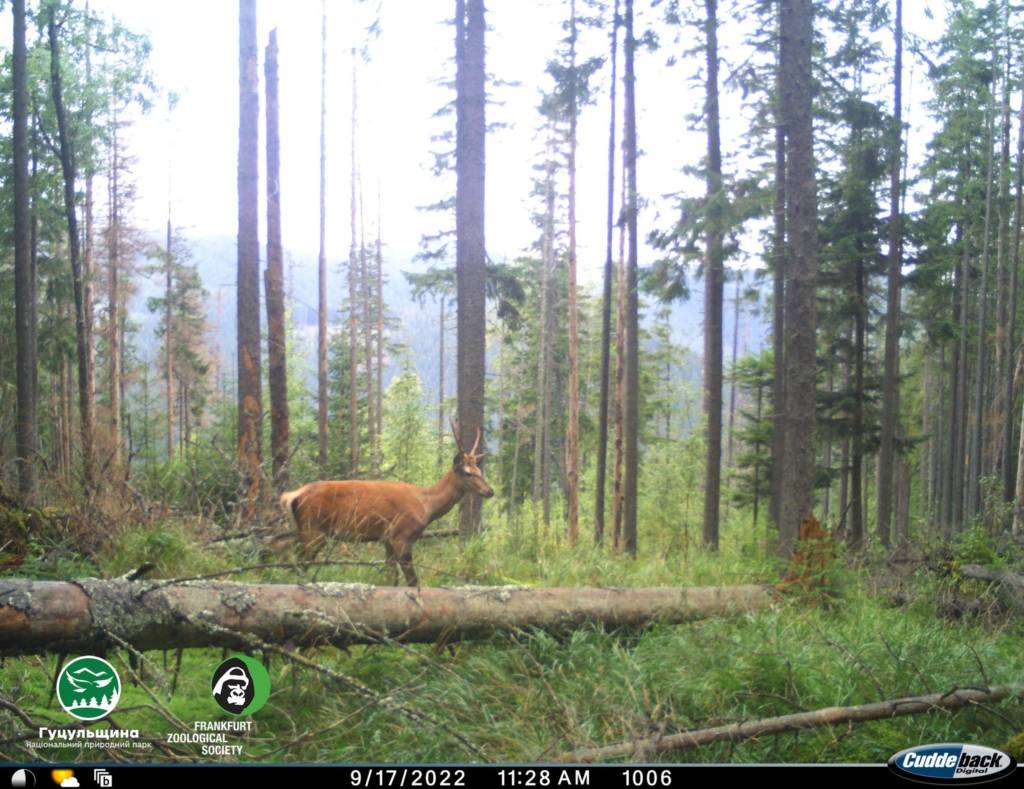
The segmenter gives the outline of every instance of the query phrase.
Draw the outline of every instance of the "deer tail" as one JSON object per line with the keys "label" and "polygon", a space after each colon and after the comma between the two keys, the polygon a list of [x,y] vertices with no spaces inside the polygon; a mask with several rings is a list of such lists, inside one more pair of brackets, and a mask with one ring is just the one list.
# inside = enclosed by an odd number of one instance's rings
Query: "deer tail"
{"label": "deer tail", "polygon": [[293,491],[287,492],[281,495],[279,501],[282,508],[288,517],[294,529],[298,530],[298,500],[303,488],[300,488]]}

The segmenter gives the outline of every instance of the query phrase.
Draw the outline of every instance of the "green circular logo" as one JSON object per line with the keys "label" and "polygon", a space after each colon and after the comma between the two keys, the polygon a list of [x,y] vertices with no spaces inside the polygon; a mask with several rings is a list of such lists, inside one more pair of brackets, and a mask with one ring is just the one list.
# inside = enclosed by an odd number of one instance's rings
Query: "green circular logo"
{"label": "green circular logo", "polygon": [[74,659],[65,665],[58,676],[56,694],[60,704],[65,711],[76,718],[89,721],[101,719],[113,711],[119,700],[121,692],[121,685],[119,677],[113,666],[106,660],[93,656],[83,656]]}
{"label": "green circular logo", "polygon": [[214,672],[211,685],[213,698],[223,710],[234,715],[251,715],[263,707],[269,697],[270,689],[270,681],[268,673],[262,663],[248,656],[242,655],[234,655],[220,664]]}

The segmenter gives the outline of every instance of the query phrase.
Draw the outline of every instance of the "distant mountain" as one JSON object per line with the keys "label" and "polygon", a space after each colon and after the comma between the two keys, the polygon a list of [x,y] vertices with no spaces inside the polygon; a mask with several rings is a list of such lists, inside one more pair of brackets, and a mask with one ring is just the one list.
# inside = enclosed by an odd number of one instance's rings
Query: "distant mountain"
{"label": "distant mountain", "polygon": [[[422,305],[413,299],[402,271],[423,271],[428,264],[407,260],[399,262],[385,260],[384,299],[397,327],[392,335],[392,340],[409,348],[410,356],[424,385],[425,398],[436,394],[439,368],[438,306],[429,298]],[[227,368],[231,370],[236,348],[236,241],[234,237],[212,236],[189,239],[192,256],[207,291],[206,308],[209,324],[208,340]],[[315,257],[285,252],[285,286],[291,298],[293,320],[303,341],[305,353],[309,363],[309,386],[315,386],[315,364],[317,284],[317,262]],[[131,317],[139,327],[138,343],[141,354],[153,359],[159,351],[155,334],[160,316],[149,312],[146,305],[149,298],[162,295],[162,281],[159,275],[139,278],[137,291],[129,307]],[[703,295],[700,282],[695,282],[690,300],[673,305],[670,320],[674,340],[692,350],[697,361],[702,351]],[[740,353],[755,351],[764,345],[769,328],[760,315],[753,315],[749,305],[744,308],[740,328]],[[334,259],[328,263],[328,291],[335,295],[329,318],[331,326],[338,325],[340,307],[347,284],[341,261]],[[726,364],[730,357],[733,320],[731,288],[727,287],[724,321]],[[448,392],[454,392],[455,353],[446,353],[446,379]],[[385,385],[398,370],[399,360],[394,358],[384,373]],[[449,333],[450,351],[454,351],[454,334]],[[653,310],[648,308],[646,317],[649,321]]]}

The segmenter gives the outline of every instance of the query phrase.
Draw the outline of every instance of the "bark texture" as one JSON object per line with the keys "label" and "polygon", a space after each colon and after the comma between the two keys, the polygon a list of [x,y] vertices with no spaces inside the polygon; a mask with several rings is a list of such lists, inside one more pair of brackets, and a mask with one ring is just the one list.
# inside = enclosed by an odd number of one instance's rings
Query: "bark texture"
{"label": "bark texture", "polygon": [[[484,397],[486,364],[485,249],[485,141],[486,131],[485,108],[485,14],[483,0],[459,0],[456,5],[458,14],[465,14],[457,25],[456,58],[457,73],[456,124],[456,268],[457,290],[457,385],[459,429],[465,446],[472,444],[477,430],[481,431],[481,448],[485,448]],[[464,536],[478,533],[481,526],[481,499],[473,493],[465,497],[461,506],[459,527]]]}
{"label": "bark texture", "polygon": [[786,132],[786,218],[789,258],[786,265],[785,292],[785,377],[786,383],[785,444],[779,515],[780,553],[785,558],[792,554],[800,522],[812,512],[815,480],[816,346],[817,213],[812,120],[813,83],[811,69],[811,53],[813,41],[813,3],[809,0],[782,0],[780,21],[781,39],[782,116]]}
{"label": "bark texture", "polygon": [[261,488],[261,423],[262,419],[259,280],[258,195],[258,134],[259,108],[257,58],[256,0],[240,0],[240,33],[239,46],[240,68],[240,106],[238,184],[237,355],[238,393],[238,462],[240,471],[243,506],[248,513],[255,507]]}
{"label": "bark texture", "polygon": [[0,582],[0,654],[87,653],[114,646],[108,632],[142,650],[219,646],[241,648],[247,643],[230,630],[273,643],[290,643],[296,646],[367,644],[387,640],[433,643],[441,640],[466,639],[531,627],[552,631],[569,630],[591,622],[613,627],[639,627],[653,622],[682,623],[706,617],[768,609],[777,598],[769,588],[758,586],[669,588],[586,588],[465,587],[412,589],[355,584],[253,585],[215,581],[155,582],[92,579],[69,582],[10,579]]}
{"label": "bark texture", "polygon": [[278,51],[276,30],[272,30],[266,51],[265,68],[267,105],[266,109],[267,209],[267,256],[265,276],[266,302],[268,321],[268,371],[270,395],[272,471],[275,491],[282,494],[289,486],[288,462],[289,458],[289,416],[287,386],[287,368],[283,266],[283,247],[281,233],[280,156],[278,82]]}

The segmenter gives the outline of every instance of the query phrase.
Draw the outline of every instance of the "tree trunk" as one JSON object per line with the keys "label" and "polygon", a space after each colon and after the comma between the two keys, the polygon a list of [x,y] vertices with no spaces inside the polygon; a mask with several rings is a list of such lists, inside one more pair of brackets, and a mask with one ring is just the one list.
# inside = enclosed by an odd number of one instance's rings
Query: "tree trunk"
{"label": "tree trunk", "polygon": [[322,23],[321,38],[321,68],[319,206],[320,210],[318,267],[318,344],[317,348],[318,412],[318,463],[320,476],[325,480],[328,476],[328,409],[327,405],[328,377],[327,356],[328,346],[327,313],[328,309],[327,292],[326,215],[326,123],[327,63],[327,31],[326,0],[321,0]]}
{"label": "tree trunk", "polygon": [[611,308],[612,293],[613,259],[614,199],[616,132],[617,53],[619,13],[619,0],[615,0],[614,4],[611,37],[610,121],[609,125],[605,262],[604,267],[602,309],[601,362],[600,398],[598,424],[598,448],[596,465],[595,506],[595,543],[603,543],[604,529],[606,477],[608,447],[609,394],[610,384]]}
{"label": "tree trunk", "polygon": [[96,487],[94,433],[94,417],[91,380],[92,375],[85,293],[85,283],[81,264],[75,193],[76,165],[64,107],[56,6],[51,4],[48,15],[48,31],[50,55],[50,75],[53,99],[58,128],[59,150],[63,179],[64,208],[67,225],[75,304],[75,317],[77,348],[80,427],[83,461],[83,478],[85,490],[90,494]]}
{"label": "tree trunk", "polygon": [[721,204],[722,178],[722,164],[719,122],[717,25],[717,0],[705,0],[706,18],[705,28],[706,44],[706,91],[705,118],[707,126],[707,163],[706,180],[707,220],[705,260],[704,371],[704,396],[706,461],[704,495],[703,542],[708,549],[718,551],[721,473],[723,363],[722,330],[724,289],[723,212]]}
{"label": "tree trunk", "polygon": [[568,403],[568,421],[566,433],[566,503],[567,533],[569,544],[574,547],[578,539],[579,489],[579,340],[577,296],[576,184],[577,126],[578,112],[576,62],[576,41],[577,33],[575,0],[570,0],[570,68],[574,82],[570,95],[569,122],[568,179],[568,224],[569,238],[568,261],[568,353],[569,375],[567,399]]}
{"label": "tree trunk", "polygon": [[734,449],[734,433],[736,406],[737,391],[735,371],[738,353],[738,337],[741,309],[741,287],[743,279],[742,269],[736,268],[735,273],[736,280],[733,306],[734,310],[731,355],[731,372],[729,403],[728,438],[727,453],[727,464],[731,469],[733,465]]}
{"label": "tree trunk", "polygon": [[[464,446],[472,445],[476,430],[480,431],[480,449],[485,449],[484,395],[486,366],[485,179],[486,96],[485,91],[485,16],[483,0],[457,0],[456,9],[465,15],[457,47],[457,142],[456,239],[458,399],[459,428]],[[459,528],[464,537],[478,533],[481,526],[481,498],[470,493],[462,500]]]}
{"label": "tree trunk", "polygon": [[31,252],[31,222],[29,208],[29,153],[28,136],[26,19],[25,0],[13,0],[13,90],[14,242],[17,405],[16,454],[18,462],[18,491],[25,505],[32,505],[36,497],[38,438],[36,374],[37,370],[36,281]]}
{"label": "tree trunk", "polygon": [[554,144],[549,130],[548,153],[545,169],[544,191],[545,197],[545,210],[541,249],[540,303],[538,372],[537,395],[538,400],[534,458],[533,499],[542,501],[545,526],[550,522],[549,480],[551,396],[553,371],[553,356],[551,348],[555,339],[552,277],[553,279],[555,193],[554,186]]}
{"label": "tree trunk", "polygon": [[111,160],[108,241],[108,339],[108,382],[110,405],[109,423],[111,450],[111,465],[117,474],[121,466],[121,383],[120,314],[121,310],[119,286],[120,251],[119,172],[120,166],[118,142],[118,120],[116,112],[112,120],[111,141]]}
{"label": "tree trunk", "polygon": [[861,258],[855,264],[855,284],[856,304],[854,320],[853,367],[853,393],[854,397],[851,434],[852,438],[850,496],[851,505],[847,544],[852,551],[860,550],[863,546],[865,534],[866,497],[864,443],[864,373],[866,325],[868,306],[867,302],[864,263]]}
{"label": "tree trunk", "polygon": [[900,202],[902,191],[900,179],[902,146],[902,0],[896,0],[894,37],[895,53],[893,77],[894,109],[891,138],[892,154],[890,177],[889,250],[888,258],[885,342],[878,486],[876,504],[877,535],[882,546],[889,546],[895,447],[899,409],[899,352],[901,300],[902,233]]}
{"label": "tree trunk", "polygon": [[634,59],[636,47],[633,24],[633,0],[625,0],[624,93],[625,128],[624,139],[624,163],[627,175],[627,196],[625,210],[628,233],[628,255],[626,269],[625,380],[624,391],[624,518],[623,529],[624,549],[634,557],[637,552],[637,517],[639,466],[639,398],[640,394],[639,355],[638,247],[637,140]]}
{"label": "tree trunk", "polygon": [[774,115],[775,125],[775,160],[774,164],[772,257],[773,287],[772,340],[773,344],[772,419],[772,438],[771,453],[772,461],[771,494],[769,504],[770,517],[778,527],[780,520],[782,473],[785,457],[786,412],[785,341],[785,282],[787,263],[786,230],[786,130],[782,109],[781,43],[777,54]]}
{"label": "tree trunk", "polygon": [[983,237],[982,242],[982,273],[978,298],[978,329],[974,403],[965,513],[965,519],[972,520],[981,508],[980,488],[980,478],[982,474],[983,439],[984,431],[985,393],[988,376],[987,355],[989,341],[987,336],[989,271],[990,267],[990,247],[994,161],[993,140],[995,104],[993,95],[990,102],[988,122],[986,128],[986,180]]}
{"label": "tree trunk", "polygon": [[172,225],[170,215],[168,215],[166,234],[165,291],[165,336],[164,341],[165,359],[166,429],[166,454],[168,463],[173,459],[174,395],[173,390],[173,264],[172,241]]}
{"label": "tree trunk", "polygon": [[955,437],[951,458],[952,466],[952,517],[951,521],[954,531],[959,532],[964,524],[965,486],[964,481],[965,467],[968,400],[968,366],[967,347],[970,280],[968,243],[965,238],[961,267],[960,286],[954,290],[960,295],[959,308],[959,335],[956,362],[956,383],[957,393],[953,413]]}
{"label": "tree trunk", "polygon": [[358,419],[358,357],[357,324],[358,285],[357,270],[358,257],[357,238],[357,97],[357,53],[354,45],[351,52],[352,60],[351,130],[350,149],[350,245],[348,271],[349,303],[348,307],[349,395],[348,413],[350,446],[349,451],[349,478],[357,478],[359,471],[360,441]]}
{"label": "tree trunk", "polygon": [[248,638],[304,646],[366,644],[386,642],[427,643],[486,637],[496,632],[515,632],[528,627],[562,633],[590,624],[629,628],[655,623],[678,624],[703,618],[769,609],[778,598],[770,587],[756,586],[609,589],[593,587],[551,588],[493,587],[426,588],[376,587],[359,584],[254,585],[215,581],[153,582],[85,579],[73,582],[6,579],[0,599],[0,654],[67,653],[101,653],[115,645],[104,634],[109,633],[141,650],[221,646],[245,649]]}
{"label": "tree trunk", "polygon": [[375,256],[375,277],[376,359],[375,369],[376,375],[376,402],[374,410],[376,421],[374,434],[376,441],[374,449],[374,460],[379,473],[382,456],[382,450],[381,445],[382,437],[384,336],[384,319],[385,309],[383,297],[383,273],[381,196],[378,186],[377,215],[377,234]]}
{"label": "tree trunk", "polygon": [[1013,221],[1014,235],[1012,263],[1010,269],[1010,291],[1007,307],[1007,324],[1005,330],[1005,345],[1006,365],[1004,387],[1003,453],[1002,462],[1004,498],[1007,502],[1013,501],[1015,487],[1013,441],[1015,408],[1013,395],[1014,371],[1015,331],[1018,307],[1019,272],[1021,259],[1022,219],[1022,201],[1024,197],[1024,97],[1022,97],[1018,121],[1017,157],[1016,162],[1016,191]]}
{"label": "tree trunk", "polygon": [[780,553],[787,558],[792,554],[802,519],[812,512],[815,480],[816,390],[816,323],[817,233],[816,186],[813,151],[811,54],[813,34],[813,3],[809,0],[782,0],[780,22],[782,58],[782,109],[787,141],[787,197],[786,218],[790,256],[786,268],[785,301],[786,325],[785,340],[786,418],[785,452],[780,513]]}
{"label": "tree trunk", "polygon": [[367,252],[365,229],[365,217],[363,184],[361,174],[359,180],[360,250],[359,255],[363,313],[363,330],[366,391],[366,409],[367,439],[370,473],[375,479],[379,474],[379,465],[377,453],[376,418],[375,411],[374,354],[373,331],[374,323],[372,315],[373,307],[371,262]]}
{"label": "tree trunk", "polygon": [[615,393],[613,409],[613,419],[615,430],[613,474],[613,502],[612,507],[613,529],[613,547],[616,552],[621,546],[623,511],[623,479],[624,423],[626,335],[626,268],[624,248],[625,238],[625,164],[623,161],[623,180],[622,195],[623,215],[619,227],[619,246],[616,301],[616,356]]}
{"label": "tree trunk", "polygon": [[243,511],[249,514],[254,510],[261,493],[261,427],[262,417],[260,329],[258,206],[258,130],[259,111],[257,61],[256,0],[240,0],[240,112],[238,180],[238,286],[237,309],[238,335],[238,455],[241,474]]}
{"label": "tree trunk", "polygon": [[444,454],[444,441],[446,428],[444,423],[445,407],[445,325],[446,318],[445,311],[445,297],[443,293],[440,298],[439,311],[439,362],[438,385],[438,420],[437,449],[438,465],[440,469],[444,469],[446,464]]}
{"label": "tree trunk", "polygon": [[281,231],[280,158],[278,80],[278,53],[276,30],[272,30],[266,50],[265,67],[266,88],[267,226],[267,255],[265,277],[266,303],[268,322],[268,372],[271,406],[271,445],[274,489],[281,494],[289,488],[289,414],[287,384],[287,362],[283,273],[283,249]]}

